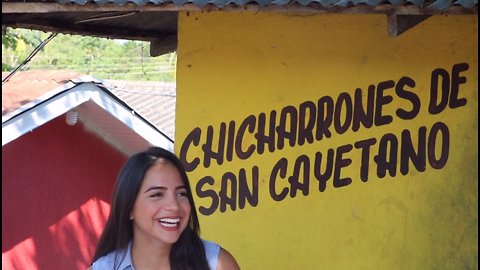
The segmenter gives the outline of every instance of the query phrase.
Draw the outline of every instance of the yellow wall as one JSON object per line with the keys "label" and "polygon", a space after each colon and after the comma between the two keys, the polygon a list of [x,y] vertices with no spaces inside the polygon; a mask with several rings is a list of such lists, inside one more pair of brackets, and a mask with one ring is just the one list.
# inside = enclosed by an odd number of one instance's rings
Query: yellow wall
{"label": "yellow wall", "polygon": [[[177,100],[175,150],[189,164],[198,158],[199,164],[189,173],[196,198],[197,208],[210,208],[212,214],[201,214],[202,236],[219,243],[233,253],[244,269],[478,269],[478,264],[478,41],[478,15],[434,16],[394,39],[387,35],[386,15],[299,14],[220,12],[180,13],[179,26]],[[305,103],[318,110],[320,101],[331,100],[342,114],[334,119],[341,128],[328,125],[331,137],[313,138],[313,142],[302,144],[295,140],[292,147],[286,139],[283,147],[259,153],[255,135],[261,113],[269,124],[271,111],[276,111],[275,125],[280,125],[280,114],[289,109],[295,115]],[[225,123],[227,135],[231,124],[235,123],[235,134],[245,120],[254,120],[243,130],[242,152],[251,146],[255,151],[245,159],[238,158],[237,151],[225,150],[222,163],[214,159],[206,166],[202,145],[206,144],[208,127],[213,131],[213,151],[218,151],[221,123]],[[346,123],[346,105],[357,89],[363,93],[362,103],[366,107],[369,85],[384,95],[370,103],[377,119],[370,128],[362,126],[355,133]],[[323,155],[321,171],[325,170],[325,162],[329,148],[336,152],[332,166],[337,166],[339,174],[328,178],[324,190],[319,190],[319,182],[314,174],[316,154]],[[426,159],[424,169],[415,167],[411,160],[404,176],[400,169],[408,138],[415,149],[425,147]],[[452,103],[435,113],[429,111],[429,105],[438,89],[444,86]],[[310,180],[293,194],[288,178],[293,175],[295,162],[303,159],[310,167],[300,166],[298,181],[303,185],[307,174]],[[368,161],[362,169],[368,169],[368,179],[361,180],[362,150],[354,144],[369,140],[371,144]],[[285,176],[271,177],[272,171],[281,160],[286,162]],[[253,190],[258,190],[258,202],[246,200],[244,207],[240,207],[240,199]],[[316,110],[315,115],[307,113],[306,119],[312,119],[313,130],[324,125]],[[382,160],[390,161],[390,170],[377,172]],[[270,191],[271,182],[277,195],[286,190],[288,194],[275,200]],[[258,184],[255,189],[252,171],[258,171]],[[403,119],[397,108],[409,113],[410,119]],[[285,114],[289,131],[293,114]],[[238,190],[242,183],[247,185],[239,197]],[[194,138],[195,130],[199,131],[198,141],[185,139]],[[387,158],[375,157],[380,151],[386,153]],[[425,141],[419,140],[419,132],[425,132]],[[239,138],[223,137],[227,143]],[[243,181],[239,175],[243,169],[246,177]],[[392,146],[398,140],[398,152]],[[233,185],[237,185],[235,195],[231,191]],[[298,130],[290,134],[297,139]],[[211,203],[218,199],[218,207]]]}

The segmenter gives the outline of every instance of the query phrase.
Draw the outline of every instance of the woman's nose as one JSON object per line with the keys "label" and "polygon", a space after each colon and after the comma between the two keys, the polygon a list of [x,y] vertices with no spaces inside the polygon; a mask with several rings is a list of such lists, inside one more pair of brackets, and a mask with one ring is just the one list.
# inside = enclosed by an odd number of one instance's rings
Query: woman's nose
{"label": "woman's nose", "polygon": [[168,210],[173,211],[177,211],[179,208],[179,204],[177,198],[177,196],[169,196],[169,198],[167,199],[165,208]]}

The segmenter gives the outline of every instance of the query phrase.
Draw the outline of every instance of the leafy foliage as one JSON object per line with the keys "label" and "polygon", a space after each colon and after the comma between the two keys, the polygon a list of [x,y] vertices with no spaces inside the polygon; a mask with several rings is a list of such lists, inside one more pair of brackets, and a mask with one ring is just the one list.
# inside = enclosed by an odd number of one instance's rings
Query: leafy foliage
{"label": "leafy foliage", "polygon": [[[170,82],[175,81],[176,53],[171,53],[156,57],[149,57],[149,43],[141,41],[113,40],[109,39],[85,36],[67,35],[59,34],[44,47],[23,69],[58,70],[69,70],[93,76],[102,79],[166,81]],[[49,34],[38,31],[18,29],[8,29],[7,34],[2,36],[2,71],[10,71],[20,64]]]}
{"label": "leafy foliage", "polygon": [[[12,69],[19,64],[19,59],[24,59],[29,55],[30,51],[27,50],[32,47],[41,42],[41,32],[22,29],[13,30],[11,29],[7,29],[10,30],[7,34],[2,36],[2,71],[7,71]],[[11,51],[14,53],[5,55],[5,53],[9,51]]]}

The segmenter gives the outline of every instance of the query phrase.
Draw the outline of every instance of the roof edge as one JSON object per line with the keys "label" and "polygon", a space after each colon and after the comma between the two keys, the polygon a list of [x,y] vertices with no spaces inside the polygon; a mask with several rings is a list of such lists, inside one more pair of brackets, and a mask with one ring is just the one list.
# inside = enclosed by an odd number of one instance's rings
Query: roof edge
{"label": "roof edge", "polygon": [[[89,2],[82,5],[78,4],[67,5],[55,3],[35,2],[2,2],[2,14],[15,13],[40,13],[63,12],[84,12],[89,11],[102,12],[121,11],[125,12],[130,11],[140,12],[145,11],[178,11],[220,11],[241,12],[245,11],[258,12],[296,12],[319,13],[333,13],[388,14],[411,15],[431,15],[450,14],[459,15],[478,14],[478,4],[471,7],[465,7],[459,4],[453,4],[446,9],[440,9],[431,5],[422,7],[414,5],[403,5],[383,4],[371,6],[365,4],[351,5],[346,6],[334,5],[325,7],[318,3],[312,2],[308,5],[302,5],[298,3],[294,3],[287,5],[261,5],[253,3],[243,5],[229,4],[221,7],[211,3],[201,6],[191,3],[187,3],[180,6],[172,3],[166,3],[159,5],[146,5],[140,6],[130,2],[123,5],[119,5],[114,3],[107,3],[100,5],[96,3]],[[22,27],[17,24],[16,27]]]}
{"label": "roof edge", "polygon": [[[126,104],[111,96],[111,94],[95,83],[91,82],[84,82],[54,95],[40,102],[36,101],[25,105],[23,113],[16,109],[16,114],[12,115],[5,119],[2,116],[2,147],[12,141],[32,130],[39,127],[55,118],[88,101],[93,101],[104,110],[112,115],[131,129],[135,131],[140,136],[153,145],[159,146],[173,152],[173,141],[138,114]],[[26,112],[35,112],[34,117]]]}

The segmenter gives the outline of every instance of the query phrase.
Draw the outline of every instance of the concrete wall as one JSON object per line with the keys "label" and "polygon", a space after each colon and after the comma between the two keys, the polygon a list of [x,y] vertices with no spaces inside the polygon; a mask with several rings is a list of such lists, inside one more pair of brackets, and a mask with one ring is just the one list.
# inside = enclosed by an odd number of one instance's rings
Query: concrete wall
{"label": "concrete wall", "polygon": [[186,12],[180,14],[177,74],[176,150],[187,165],[194,189],[204,237],[218,242],[231,251],[244,269],[477,269],[478,262],[478,15],[434,16],[395,38],[387,36],[386,15],[297,14],[234,12]]}

